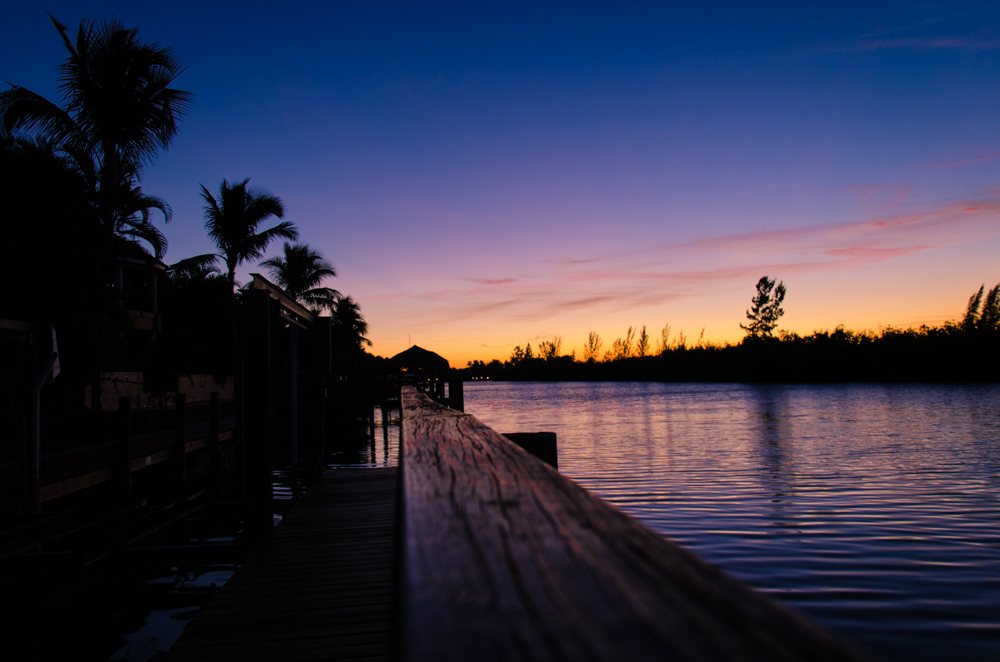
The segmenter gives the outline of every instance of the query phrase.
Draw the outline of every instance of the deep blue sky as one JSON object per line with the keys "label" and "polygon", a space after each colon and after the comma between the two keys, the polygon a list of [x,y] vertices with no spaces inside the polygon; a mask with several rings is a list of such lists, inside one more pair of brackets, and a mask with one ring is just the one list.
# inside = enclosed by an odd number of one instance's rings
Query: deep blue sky
{"label": "deep blue sky", "polygon": [[52,2],[43,7],[8,8],[0,32],[0,75],[6,80],[58,99],[54,70],[65,51],[45,9],[75,30],[82,17],[117,17],[149,39],[172,47],[189,66],[176,85],[197,95],[173,145],[148,170],[143,187],[173,205],[168,263],[213,249],[204,234],[198,187],[246,177],[283,198],[303,237],[335,262],[339,275],[332,285],[360,300],[381,355],[405,349],[408,335],[454,360],[507,356],[513,345],[561,334],[567,349],[581,346],[588,330],[600,331],[608,343],[629,325],[672,326],[719,340],[735,340],[756,279],[765,273],[785,280],[790,292],[783,326],[802,332],[846,322],[850,326],[905,325],[954,317],[979,283],[999,281],[1000,217],[1000,3],[681,3],[595,3],[402,6],[385,3],[301,3],[280,10],[271,3]]}

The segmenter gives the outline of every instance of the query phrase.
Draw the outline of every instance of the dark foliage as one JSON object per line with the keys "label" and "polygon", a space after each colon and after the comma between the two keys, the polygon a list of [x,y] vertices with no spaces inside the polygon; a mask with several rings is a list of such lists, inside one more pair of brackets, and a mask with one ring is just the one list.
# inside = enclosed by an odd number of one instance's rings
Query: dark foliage
{"label": "dark foliage", "polygon": [[966,330],[963,325],[947,324],[941,327],[924,327],[904,330],[888,328],[879,333],[858,333],[839,327],[832,332],[822,331],[804,337],[785,333],[779,338],[747,338],[739,345],[707,345],[669,348],[658,356],[631,357],[601,362],[578,362],[567,356],[547,360],[528,358],[506,361],[474,362],[462,371],[465,378],[513,381],[650,381],[703,382],[707,381],[776,382],[988,382],[1000,379],[1000,331],[995,327],[976,327]]}
{"label": "dark foliage", "polygon": [[0,303],[0,318],[32,322],[49,322],[56,325],[63,368],[63,381],[72,378],[85,363],[87,328],[92,322],[96,303],[93,283],[97,267],[92,249],[96,236],[86,222],[92,211],[88,203],[87,184],[74,168],[45,145],[7,138],[0,141],[0,218],[2,222],[3,239],[0,243],[0,278],[4,288]]}
{"label": "dark foliage", "polygon": [[161,281],[159,296],[163,324],[159,345],[159,372],[165,375],[188,374],[210,374],[218,376],[230,374],[231,338],[229,302],[229,281],[223,276],[210,276],[202,278],[178,276]]}

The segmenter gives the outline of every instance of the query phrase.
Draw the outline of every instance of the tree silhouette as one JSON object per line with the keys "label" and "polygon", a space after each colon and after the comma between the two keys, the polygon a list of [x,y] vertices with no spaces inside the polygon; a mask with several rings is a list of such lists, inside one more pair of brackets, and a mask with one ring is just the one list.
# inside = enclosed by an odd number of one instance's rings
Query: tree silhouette
{"label": "tree silhouette", "polygon": [[143,194],[138,186],[142,168],[149,164],[160,150],[167,148],[177,130],[177,123],[191,102],[192,94],[169,87],[184,68],[171,49],[139,40],[137,28],[127,29],[116,19],[104,21],[81,21],[74,44],[65,26],[50,16],[69,54],[60,67],[62,107],[27,89],[15,85],[0,94],[0,133],[45,140],[74,163],[88,182],[91,212],[80,219],[91,222],[95,236],[90,277],[100,306],[99,321],[92,326],[92,360],[95,380],[102,368],[108,297],[108,275],[120,239],[133,243],[140,239],[149,243],[155,256],[160,257],[167,246],[162,234],[150,222],[149,209],[159,208],[169,221],[169,208],[160,200]]}
{"label": "tree silhouette", "polygon": [[168,274],[172,280],[179,283],[196,282],[202,282],[212,278],[221,277],[221,270],[216,264],[218,256],[212,254],[196,256],[182,260],[168,267]]}
{"label": "tree silhouette", "polygon": [[[278,238],[297,239],[297,231],[292,223],[284,221],[273,227],[257,232],[261,223],[272,216],[280,218],[285,214],[281,199],[261,190],[247,188],[249,178],[233,184],[224,179],[220,187],[218,200],[202,185],[202,197],[205,202],[204,211],[207,232],[220,251],[219,255],[225,262],[229,304],[231,332],[232,369],[237,370],[237,336],[235,290],[235,269],[245,262],[260,260],[268,244]],[[207,254],[193,259],[208,259]]]}
{"label": "tree silhouette", "polygon": [[525,353],[523,349],[518,345],[512,350],[512,352],[510,356],[506,362],[511,365],[516,365],[525,359]]}
{"label": "tree silhouette", "polygon": [[989,290],[983,302],[977,325],[977,329],[982,332],[986,332],[995,331],[1000,323],[1000,283]]}
{"label": "tree silhouette", "polygon": [[775,280],[763,275],[756,285],[757,294],[753,297],[751,308],[745,313],[750,323],[739,326],[746,331],[748,337],[758,338],[763,337],[771,337],[771,333],[777,325],[778,320],[784,313],[781,305],[787,292],[783,282],[779,282],[775,288]]}
{"label": "tree silhouette", "polygon": [[613,342],[612,347],[605,355],[605,361],[619,361],[629,358],[634,355],[635,330],[630,325],[624,338],[618,338]]}
{"label": "tree silhouette", "polygon": [[202,185],[202,197],[205,202],[204,211],[207,232],[220,251],[219,256],[224,260],[231,289],[235,287],[235,269],[245,262],[259,260],[269,244],[277,238],[296,239],[299,233],[291,222],[283,221],[275,226],[258,232],[261,223],[272,216],[283,218],[284,208],[280,199],[262,190],[247,188],[249,178],[232,184],[226,179],[221,183],[218,200]]}
{"label": "tree silhouette", "polygon": [[650,351],[650,338],[644,324],[636,342],[635,356],[644,357],[648,355]]}
{"label": "tree silhouette", "polygon": [[970,332],[975,329],[979,318],[979,311],[984,292],[984,285],[981,285],[978,291],[969,299],[962,323],[962,327],[966,332]]}
{"label": "tree silhouette", "polygon": [[588,363],[594,363],[598,359],[600,350],[604,342],[596,332],[590,332],[584,348],[583,360]]}
{"label": "tree silhouette", "polygon": [[365,345],[371,346],[371,341],[366,337],[368,330],[368,325],[361,315],[359,306],[349,295],[337,299],[332,314],[334,331],[344,344],[360,350]]}
{"label": "tree silhouette", "polygon": [[562,341],[561,337],[555,337],[550,341],[541,341],[539,344],[539,358],[547,360],[553,359],[559,356],[561,352],[561,347]]}
{"label": "tree silhouette", "polygon": [[166,150],[177,130],[177,123],[191,102],[192,94],[169,87],[184,68],[171,49],[139,40],[137,28],[127,29],[117,20],[81,22],[75,45],[68,35],[67,28],[49,15],[70,54],[60,67],[64,108],[25,88],[16,86],[0,94],[0,126],[5,133],[13,132],[46,139],[71,158],[93,183],[94,202],[104,231],[105,250],[111,251],[111,236],[123,227],[123,220],[135,213],[136,186],[144,166],[149,164],[161,148]]}
{"label": "tree silhouette", "polygon": [[658,354],[664,354],[670,347],[670,339],[671,327],[667,322],[661,331],[661,337],[658,343]]}
{"label": "tree silhouette", "polygon": [[985,286],[981,286],[977,292],[970,297],[961,325],[962,330],[966,333],[995,331],[1000,323],[1000,283],[988,291],[985,291]]}
{"label": "tree silhouette", "polygon": [[267,268],[274,281],[294,299],[310,308],[315,314],[325,309],[331,312],[340,294],[336,289],[320,286],[325,277],[335,277],[336,273],[332,265],[328,262],[316,251],[306,244],[292,244],[284,242],[283,255],[266,259],[260,264]]}

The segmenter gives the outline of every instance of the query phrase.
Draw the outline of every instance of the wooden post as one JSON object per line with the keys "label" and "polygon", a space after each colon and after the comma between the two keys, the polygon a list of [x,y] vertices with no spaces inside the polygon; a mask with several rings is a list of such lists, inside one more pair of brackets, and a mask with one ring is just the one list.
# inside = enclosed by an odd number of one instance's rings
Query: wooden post
{"label": "wooden post", "polygon": [[40,391],[49,379],[58,356],[52,343],[53,331],[51,324],[38,324],[33,328],[29,345],[30,375],[29,383],[32,387],[30,403],[30,412],[28,446],[26,450],[27,494],[27,510],[31,513],[37,513],[41,511],[40,450]]}
{"label": "wooden post", "polygon": [[388,434],[389,418],[389,403],[388,398],[383,394],[381,405],[382,430],[383,432],[383,447],[384,459],[388,461],[388,450],[389,438]]}
{"label": "wooden post", "polygon": [[26,454],[26,508],[29,513],[40,513],[40,389],[36,387],[40,374],[38,363],[39,358],[38,335],[32,332],[29,344],[28,370],[30,394],[30,402]]}
{"label": "wooden post", "polygon": [[454,409],[464,412],[464,385],[462,377],[457,371],[452,374],[449,383],[449,406]]}
{"label": "wooden post", "polygon": [[299,459],[298,438],[298,382],[299,360],[299,329],[292,323],[289,327],[290,336],[289,341],[290,354],[289,361],[290,381],[289,385],[290,401],[290,441],[291,463],[293,470],[293,476],[297,476],[297,471]]}
{"label": "wooden post", "polygon": [[313,478],[321,471],[325,454],[325,428],[327,379],[331,371],[331,347],[332,321],[330,317],[317,317],[310,329],[307,337],[308,347],[306,370],[310,405],[310,428],[308,440],[309,456],[309,469]]}
{"label": "wooden post", "polygon": [[214,458],[220,447],[219,436],[219,393],[215,391],[210,392],[209,411],[209,448]]}
{"label": "wooden post", "polygon": [[120,397],[118,407],[119,426],[117,464],[117,475],[121,494],[127,497],[131,492],[132,483],[131,472],[131,397]]}
{"label": "wooden post", "polygon": [[173,459],[175,488],[178,499],[184,498],[184,489],[186,453],[186,394],[177,393],[175,397],[175,439],[173,447]]}
{"label": "wooden post", "polygon": [[503,433],[503,436],[529,453],[550,465],[558,470],[557,438],[555,432],[537,432],[535,433]]}
{"label": "wooden post", "polygon": [[219,395],[218,391],[212,391],[210,395],[209,414],[209,434],[208,443],[210,455],[210,462],[211,482],[213,486],[220,489],[224,487],[226,478],[228,474],[228,464],[227,459],[221,447],[219,435]]}
{"label": "wooden post", "polygon": [[246,406],[245,498],[244,531],[245,539],[252,544],[270,534],[273,529],[273,494],[271,470],[272,439],[271,380],[271,300],[268,292],[263,290],[251,290],[246,293],[247,308],[246,315],[244,381]]}

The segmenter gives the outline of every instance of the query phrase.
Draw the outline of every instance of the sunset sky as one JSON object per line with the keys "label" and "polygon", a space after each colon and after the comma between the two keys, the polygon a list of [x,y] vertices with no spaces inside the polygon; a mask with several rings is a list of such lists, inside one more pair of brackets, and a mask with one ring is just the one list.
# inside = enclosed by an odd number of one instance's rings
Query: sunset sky
{"label": "sunset sky", "polygon": [[[768,274],[789,288],[780,327],[803,333],[843,324],[855,329],[940,323],[958,317],[978,286],[1000,282],[1000,2],[779,3],[349,3],[161,3],[131,2],[54,2],[8,6],[0,31],[0,78],[58,100],[55,69],[66,53],[44,10],[75,30],[81,18],[116,16],[146,39],[171,47],[188,66],[175,85],[197,96],[172,146],[146,171],[143,188],[172,204],[167,263],[214,250],[205,233],[199,186],[246,178],[282,198],[303,239],[333,261],[339,276],[328,284],[360,301],[377,355],[393,355],[414,342],[461,366],[471,359],[507,358],[514,346],[559,336],[579,356],[588,331],[602,335],[606,348],[630,326],[646,326],[655,338],[665,323],[692,338],[736,342],[758,277]],[[247,264],[237,278],[260,269]]]}

